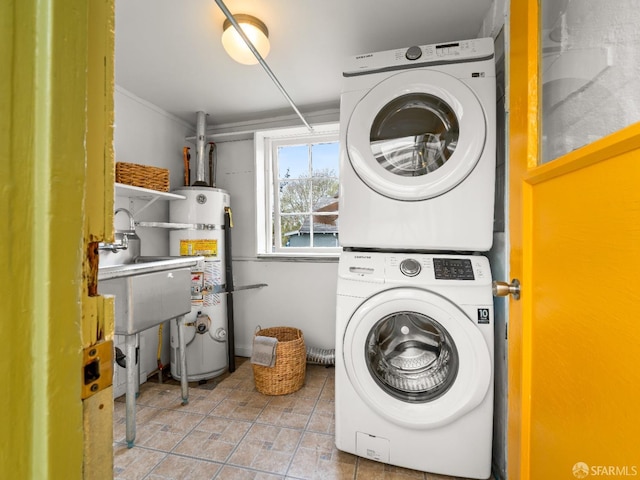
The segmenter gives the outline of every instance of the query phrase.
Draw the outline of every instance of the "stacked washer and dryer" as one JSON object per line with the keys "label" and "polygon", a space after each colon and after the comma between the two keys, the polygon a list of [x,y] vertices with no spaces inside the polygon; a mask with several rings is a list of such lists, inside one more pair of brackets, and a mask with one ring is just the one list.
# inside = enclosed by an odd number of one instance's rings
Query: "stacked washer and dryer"
{"label": "stacked washer and dryer", "polygon": [[392,465],[435,473],[472,478],[489,478],[491,471],[493,408],[493,306],[490,265],[483,253],[492,248],[495,171],[495,75],[493,39],[476,39],[437,45],[429,45],[356,56],[347,66],[341,98],[340,215],[339,239],[344,251],[340,257],[337,299],[336,376],[336,447],[341,450]]}

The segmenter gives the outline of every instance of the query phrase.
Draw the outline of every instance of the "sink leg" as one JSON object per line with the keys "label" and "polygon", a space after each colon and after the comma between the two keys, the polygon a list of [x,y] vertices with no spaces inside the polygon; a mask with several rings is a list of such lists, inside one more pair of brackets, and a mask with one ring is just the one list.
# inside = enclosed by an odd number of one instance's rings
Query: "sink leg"
{"label": "sink leg", "polygon": [[188,386],[187,373],[186,350],[184,328],[185,315],[175,318],[178,332],[179,352],[180,361],[181,383],[182,405],[188,405]]}
{"label": "sink leg", "polygon": [[126,440],[128,449],[134,446],[136,431],[135,419],[136,417],[136,375],[137,371],[136,362],[136,348],[138,344],[138,334],[125,336],[126,364]]}

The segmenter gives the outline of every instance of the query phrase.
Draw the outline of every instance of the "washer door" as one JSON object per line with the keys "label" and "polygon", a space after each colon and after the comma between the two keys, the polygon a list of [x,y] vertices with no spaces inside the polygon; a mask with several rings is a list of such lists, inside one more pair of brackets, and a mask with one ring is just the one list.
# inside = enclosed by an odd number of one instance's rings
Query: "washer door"
{"label": "washer door", "polygon": [[478,99],[471,89],[454,77],[441,72],[426,70],[412,70],[393,75],[372,88],[355,107],[347,125],[346,142],[349,159],[357,175],[373,190],[386,197],[406,201],[418,201],[436,197],[454,188],[470,174],[480,158],[484,147],[487,128],[483,109]]}
{"label": "washer door", "polygon": [[398,425],[416,429],[436,427],[450,423],[479,405],[486,395],[492,380],[491,356],[484,338],[472,320],[454,304],[436,293],[421,289],[405,287],[386,290],[368,299],[355,311],[346,328],[342,351],[346,371],[350,381],[361,398],[379,415]]}

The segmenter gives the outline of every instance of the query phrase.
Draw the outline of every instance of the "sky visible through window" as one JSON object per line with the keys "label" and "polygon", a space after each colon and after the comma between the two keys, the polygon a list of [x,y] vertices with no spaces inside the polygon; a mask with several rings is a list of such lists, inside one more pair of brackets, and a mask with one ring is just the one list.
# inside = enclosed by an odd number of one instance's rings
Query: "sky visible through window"
{"label": "sky visible through window", "polygon": [[[291,179],[309,177],[308,152],[308,145],[299,145],[294,146],[281,147],[278,152],[279,178],[289,178]],[[338,175],[338,153],[339,146],[337,142],[331,143],[321,143],[312,145],[312,159],[314,171],[333,170],[334,175]]]}

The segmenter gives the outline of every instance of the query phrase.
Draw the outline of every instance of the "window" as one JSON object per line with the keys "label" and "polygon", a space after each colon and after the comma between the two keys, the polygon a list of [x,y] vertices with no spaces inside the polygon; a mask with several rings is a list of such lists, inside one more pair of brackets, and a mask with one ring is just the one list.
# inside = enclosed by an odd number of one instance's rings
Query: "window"
{"label": "window", "polygon": [[258,254],[291,255],[337,255],[340,251],[338,240],[339,132],[338,124],[314,126],[313,133],[305,128],[291,128],[257,132],[255,136],[257,187]]}

